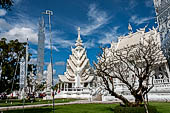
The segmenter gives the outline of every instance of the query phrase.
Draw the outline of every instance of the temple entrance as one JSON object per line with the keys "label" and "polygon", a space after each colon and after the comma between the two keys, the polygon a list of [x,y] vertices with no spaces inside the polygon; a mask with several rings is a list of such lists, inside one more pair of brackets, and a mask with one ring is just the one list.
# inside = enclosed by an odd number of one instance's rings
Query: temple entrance
{"label": "temple entrance", "polygon": [[72,91],[72,83],[68,83],[68,91]]}
{"label": "temple entrance", "polygon": [[88,83],[84,83],[84,87],[87,87],[88,85]]}

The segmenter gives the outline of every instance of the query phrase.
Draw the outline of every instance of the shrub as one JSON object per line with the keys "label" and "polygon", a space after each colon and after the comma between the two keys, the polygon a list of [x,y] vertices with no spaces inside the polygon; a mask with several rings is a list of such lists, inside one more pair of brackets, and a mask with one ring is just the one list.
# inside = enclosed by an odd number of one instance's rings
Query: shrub
{"label": "shrub", "polygon": [[[144,106],[140,107],[128,107],[116,106],[114,110],[114,113],[145,113],[145,109]],[[159,113],[155,107],[153,106],[148,106],[149,113]]]}

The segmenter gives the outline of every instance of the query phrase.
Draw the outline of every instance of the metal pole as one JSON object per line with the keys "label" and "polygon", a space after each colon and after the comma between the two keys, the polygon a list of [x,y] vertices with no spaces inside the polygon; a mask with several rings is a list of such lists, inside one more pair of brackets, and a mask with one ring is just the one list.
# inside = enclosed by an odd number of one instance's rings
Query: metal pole
{"label": "metal pole", "polygon": [[[20,59],[19,56],[20,58],[20,54],[19,52],[18,58],[16,64],[15,71],[14,72],[14,76],[12,81],[12,85],[11,92],[13,98],[13,92],[14,82],[17,70],[18,66],[18,63]],[[11,100],[11,102],[12,102],[12,101]]]}
{"label": "metal pole", "polygon": [[26,52],[26,72],[25,70],[26,74],[25,72],[26,77],[25,75],[26,79],[25,77],[25,82],[24,86],[26,86],[27,82],[27,75],[28,71],[27,73],[28,69],[28,37],[27,39]]}
{"label": "metal pole", "polygon": [[26,88],[25,90],[26,86],[27,82],[26,84],[27,80],[27,76],[28,62],[28,37],[27,39],[26,50],[26,54],[25,67],[25,74],[24,81],[23,94],[23,113],[24,113],[24,108],[25,100],[25,96]]}
{"label": "metal pole", "polygon": [[55,108],[54,103],[54,87],[53,74],[53,66],[52,53],[52,39],[51,26],[51,18],[50,18],[52,14],[53,16],[53,12],[49,10],[46,10],[46,12],[42,14],[48,14],[49,18],[49,25],[50,39],[50,47],[51,53],[50,51],[51,58],[50,59],[52,71],[52,90],[53,104],[53,113],[54,113],[54,106]]}

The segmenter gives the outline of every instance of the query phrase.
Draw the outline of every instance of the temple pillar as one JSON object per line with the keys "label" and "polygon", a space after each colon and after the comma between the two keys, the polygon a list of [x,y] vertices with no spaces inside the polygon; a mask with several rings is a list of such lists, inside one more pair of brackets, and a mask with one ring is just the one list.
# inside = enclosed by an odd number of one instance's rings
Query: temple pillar
{"label": "temple pillar", "polygon": [[[149,84],[152,84],[152,80],[153,78],[153,83],[154,85],[155,77],[154,76],[153,77],[149,77]],[[153,75],[155,74],[155,70],[154,69],[151,73],[151,75]]]}
{"label": "temple pillar", "polygon": [[165,63],[165,67],[167,72],[169,81],[167,82],[170,82],[170,73],[169,68],[167,63]]}
{"label": "temple pillar", "polygon": [[80,72],[78,70],[76,73],[75,82],[75,86],[76,88],[80,88],[81,87],[80,80]]}
{"label": "temple pillar", "polygon": [[88,89],[90,87],[90,83],[88,83]]}
{"label": "temple pillar", "polygon": [[62,83],[59,83],[58,88],[58,92],[62,90],[61,89],[60,84]]}
{"label": "temple pillar", "polygon": [[63,83],[60,83],[59,86],[61,92],[62,86],[61,84]]}
{"label": "temple pillar", "polygon": [[65,82],[64,84],[64,92],[65,90]]}
{"label": "temple pillar", "polygon": [[67,91],[67,83],[65,83],[65,91]]}
{"label": "temple pillar", "polygon": [[62,91],[64,91],[64,83],[62,83]]}
{"label": "temple pillar", "polygon": [[67,92],[68,90],[68,82],[67,84]]}
{"label": "temple pillar", "polygon": [[59,85],[60,90],[61,92],[61,82]]}
{"label": "temple pillar", "polygon": [[168,81],[166,82],[170,83],[170,73],[168,65],[168,63],[165,63],[166,73],[167,71],[168,77]]}

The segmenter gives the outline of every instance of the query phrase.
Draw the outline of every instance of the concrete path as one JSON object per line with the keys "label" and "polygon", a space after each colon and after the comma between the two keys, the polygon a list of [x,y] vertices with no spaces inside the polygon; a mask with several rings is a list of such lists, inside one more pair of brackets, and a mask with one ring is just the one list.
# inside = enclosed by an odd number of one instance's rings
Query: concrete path
{"label": "concrete path", "polygon": [[[101,101],[94,101],[90,102],[89,100],[79,100],[77,101],[65,103],[55,103],[55,106],[59,105],[63,105],[78,104],[87,104],[94,103],[105,104],[109,104],[114,103],[116,102],[108,101],[103,102]],[[8,107],[0,107],[0,111],[14,110],[19,109],[23,109],[23,106],[10,106]],[[52,104],[39,104],[37,105],[25,105],[24,108],[34,108],[41,107],[52,106]],[[2,111],[1,113],[3,113]]]}

